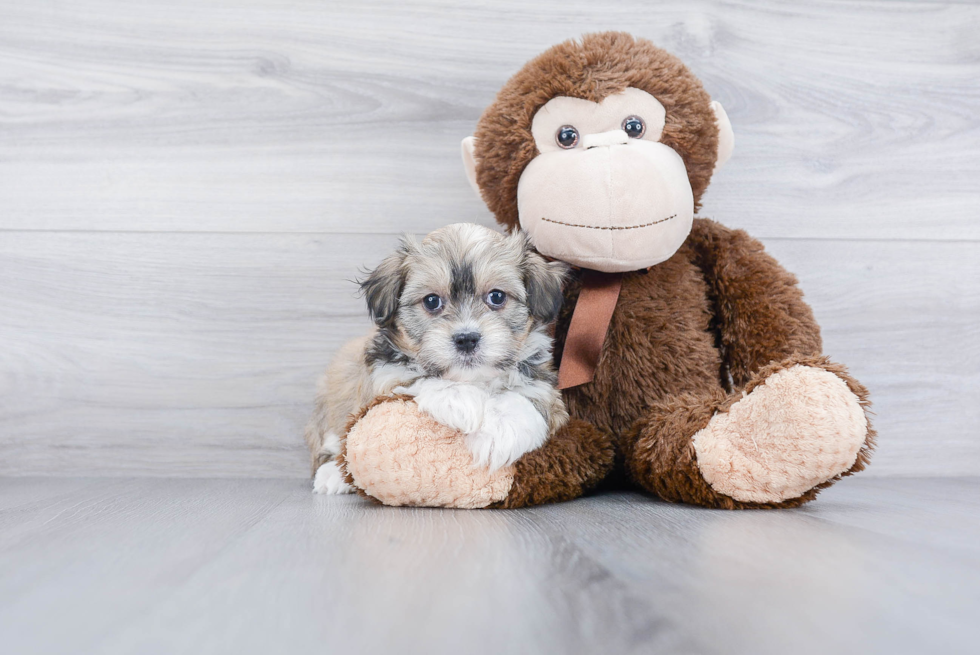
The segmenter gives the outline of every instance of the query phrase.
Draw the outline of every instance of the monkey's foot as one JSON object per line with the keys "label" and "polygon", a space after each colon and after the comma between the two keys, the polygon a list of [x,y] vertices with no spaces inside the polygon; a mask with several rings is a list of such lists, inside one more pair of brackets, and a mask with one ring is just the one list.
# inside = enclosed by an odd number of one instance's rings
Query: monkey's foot
{"label": "monkey's foot", "polygon": [[514,466],[507,466],[491,472],[484,466],[475,466],[462,433],[439,422],[420,410],[412,399],[392,399],[378,402],[365,412],[348,431],[343,455],[346,469],[354,486],[367,495],[387,505],[469,508],[481,508],[506,499],[514,481]]}
{"label": "monkey's foot", "polygon": [[719,412],[694,437],[697,465],[703,477],[715,491],[742,502],[774,503],[797,497],[811,489],[847,471],[853,466],[868,435],[869,426],[859,399],[841,378],[825,369],[798,364],[774,373],[729,407],[728,412]]}

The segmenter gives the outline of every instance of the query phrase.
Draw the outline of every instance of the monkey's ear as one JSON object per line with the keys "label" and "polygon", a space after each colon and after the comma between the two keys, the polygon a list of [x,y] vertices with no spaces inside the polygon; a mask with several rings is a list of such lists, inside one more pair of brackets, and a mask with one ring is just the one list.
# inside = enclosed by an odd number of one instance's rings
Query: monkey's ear
{"label": "monkey's ear", "polygon": [[398,251],[384,259],[360,284],[361,291],[365,298],[371,318],[380,328],[389,327],[393,322],[399,306],[399,301],[405,282],[405,274],[404,265],[408,252],[405,241]]}
{"label": "monkey's ear", "polygon": [[714,113],[719,132],[718,143],[718,151],[714,171],[720,169],[722,165],[728,161],[732,154],[734,146],[734,133],[729,119],[726,112],[720,103],[716,101],[712,101],[710,105]]}
{"label": "monkey's ear", "polygon": [[461,151],[464,168],[471,187],[475,192],[477,196],[482,198],[481,193],[476,178],[476,165],[475,152],[476,140],[474,136],[468,136],[462,140],[461,147]]}

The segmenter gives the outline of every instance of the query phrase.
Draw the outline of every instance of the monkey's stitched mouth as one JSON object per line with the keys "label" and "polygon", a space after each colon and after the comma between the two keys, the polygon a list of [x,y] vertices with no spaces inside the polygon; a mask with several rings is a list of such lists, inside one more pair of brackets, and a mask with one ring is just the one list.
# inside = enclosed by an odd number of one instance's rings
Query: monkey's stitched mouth
{"label": "monkey's stitched mouth", "polygon": [[664,218],[644,224],[631,226],[598,226],[579,224],[574,224],[550,219],[543,217],[541,220],[552,223],[570,227],[591,229],[600,230],[625,230],[638,229],[648,227],[669,221],[677,216],[676,214]]}

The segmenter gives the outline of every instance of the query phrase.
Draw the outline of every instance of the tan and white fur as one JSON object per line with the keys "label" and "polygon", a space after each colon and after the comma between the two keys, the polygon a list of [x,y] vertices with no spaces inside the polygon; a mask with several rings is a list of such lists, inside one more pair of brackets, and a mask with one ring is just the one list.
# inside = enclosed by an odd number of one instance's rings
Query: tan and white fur
{"label": "tan and white fur", "polygon": [[350,416],[378,396],[399,393],[413,395],[419,408],[437,421],[461,432],[476,466],[486,466],[492,471],[516,462],[523,454],[541,446],[569,417],[555,384],[556,374],[552,365],[552,340],[547,331],[560,309],[567,264],[547,261],[534,251],[523,231],[505,235],[475,224],[455,224],[435,231],[419,243],[409,237],[360,284],[376,327],[366,336],[348,343],[339,351],[319,384],[315,412],[305,433],[315,469],[314,490],[319,493],[344,493],[352,491],[333,458],[340,452],[340,438]]}

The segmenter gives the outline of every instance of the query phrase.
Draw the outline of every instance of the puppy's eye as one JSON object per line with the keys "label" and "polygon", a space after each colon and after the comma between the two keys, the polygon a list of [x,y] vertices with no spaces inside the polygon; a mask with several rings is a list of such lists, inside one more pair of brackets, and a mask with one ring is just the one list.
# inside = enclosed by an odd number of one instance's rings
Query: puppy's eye
{"label": "puppy's eye", "polygon": [[433,313],[441,309],[443,304],[441,297],[435,294],[431,294],[423,298],[422,303],[426,310]]}
{"label": "puppy's eye", "polygon": [[502,307],[506,300],[506,296],[505,292],[496,289],[489,292],[486,298],[487,304],[492,308],[498,308]]}
{"label": "puppy's eye", "polygon": [[629,116],[622,122],[622,128],[627,134],[631,138],[637,139],[642,137],[645,132],[645,123],[639,116]]}
{"label": "puppy's eye", "polygon": [[577,129],[569,124],[564,126],[560,127],[556,133],[556,140],[559,146],[564,149],[570,149],[575,147],[579,140],[579,134]]}

